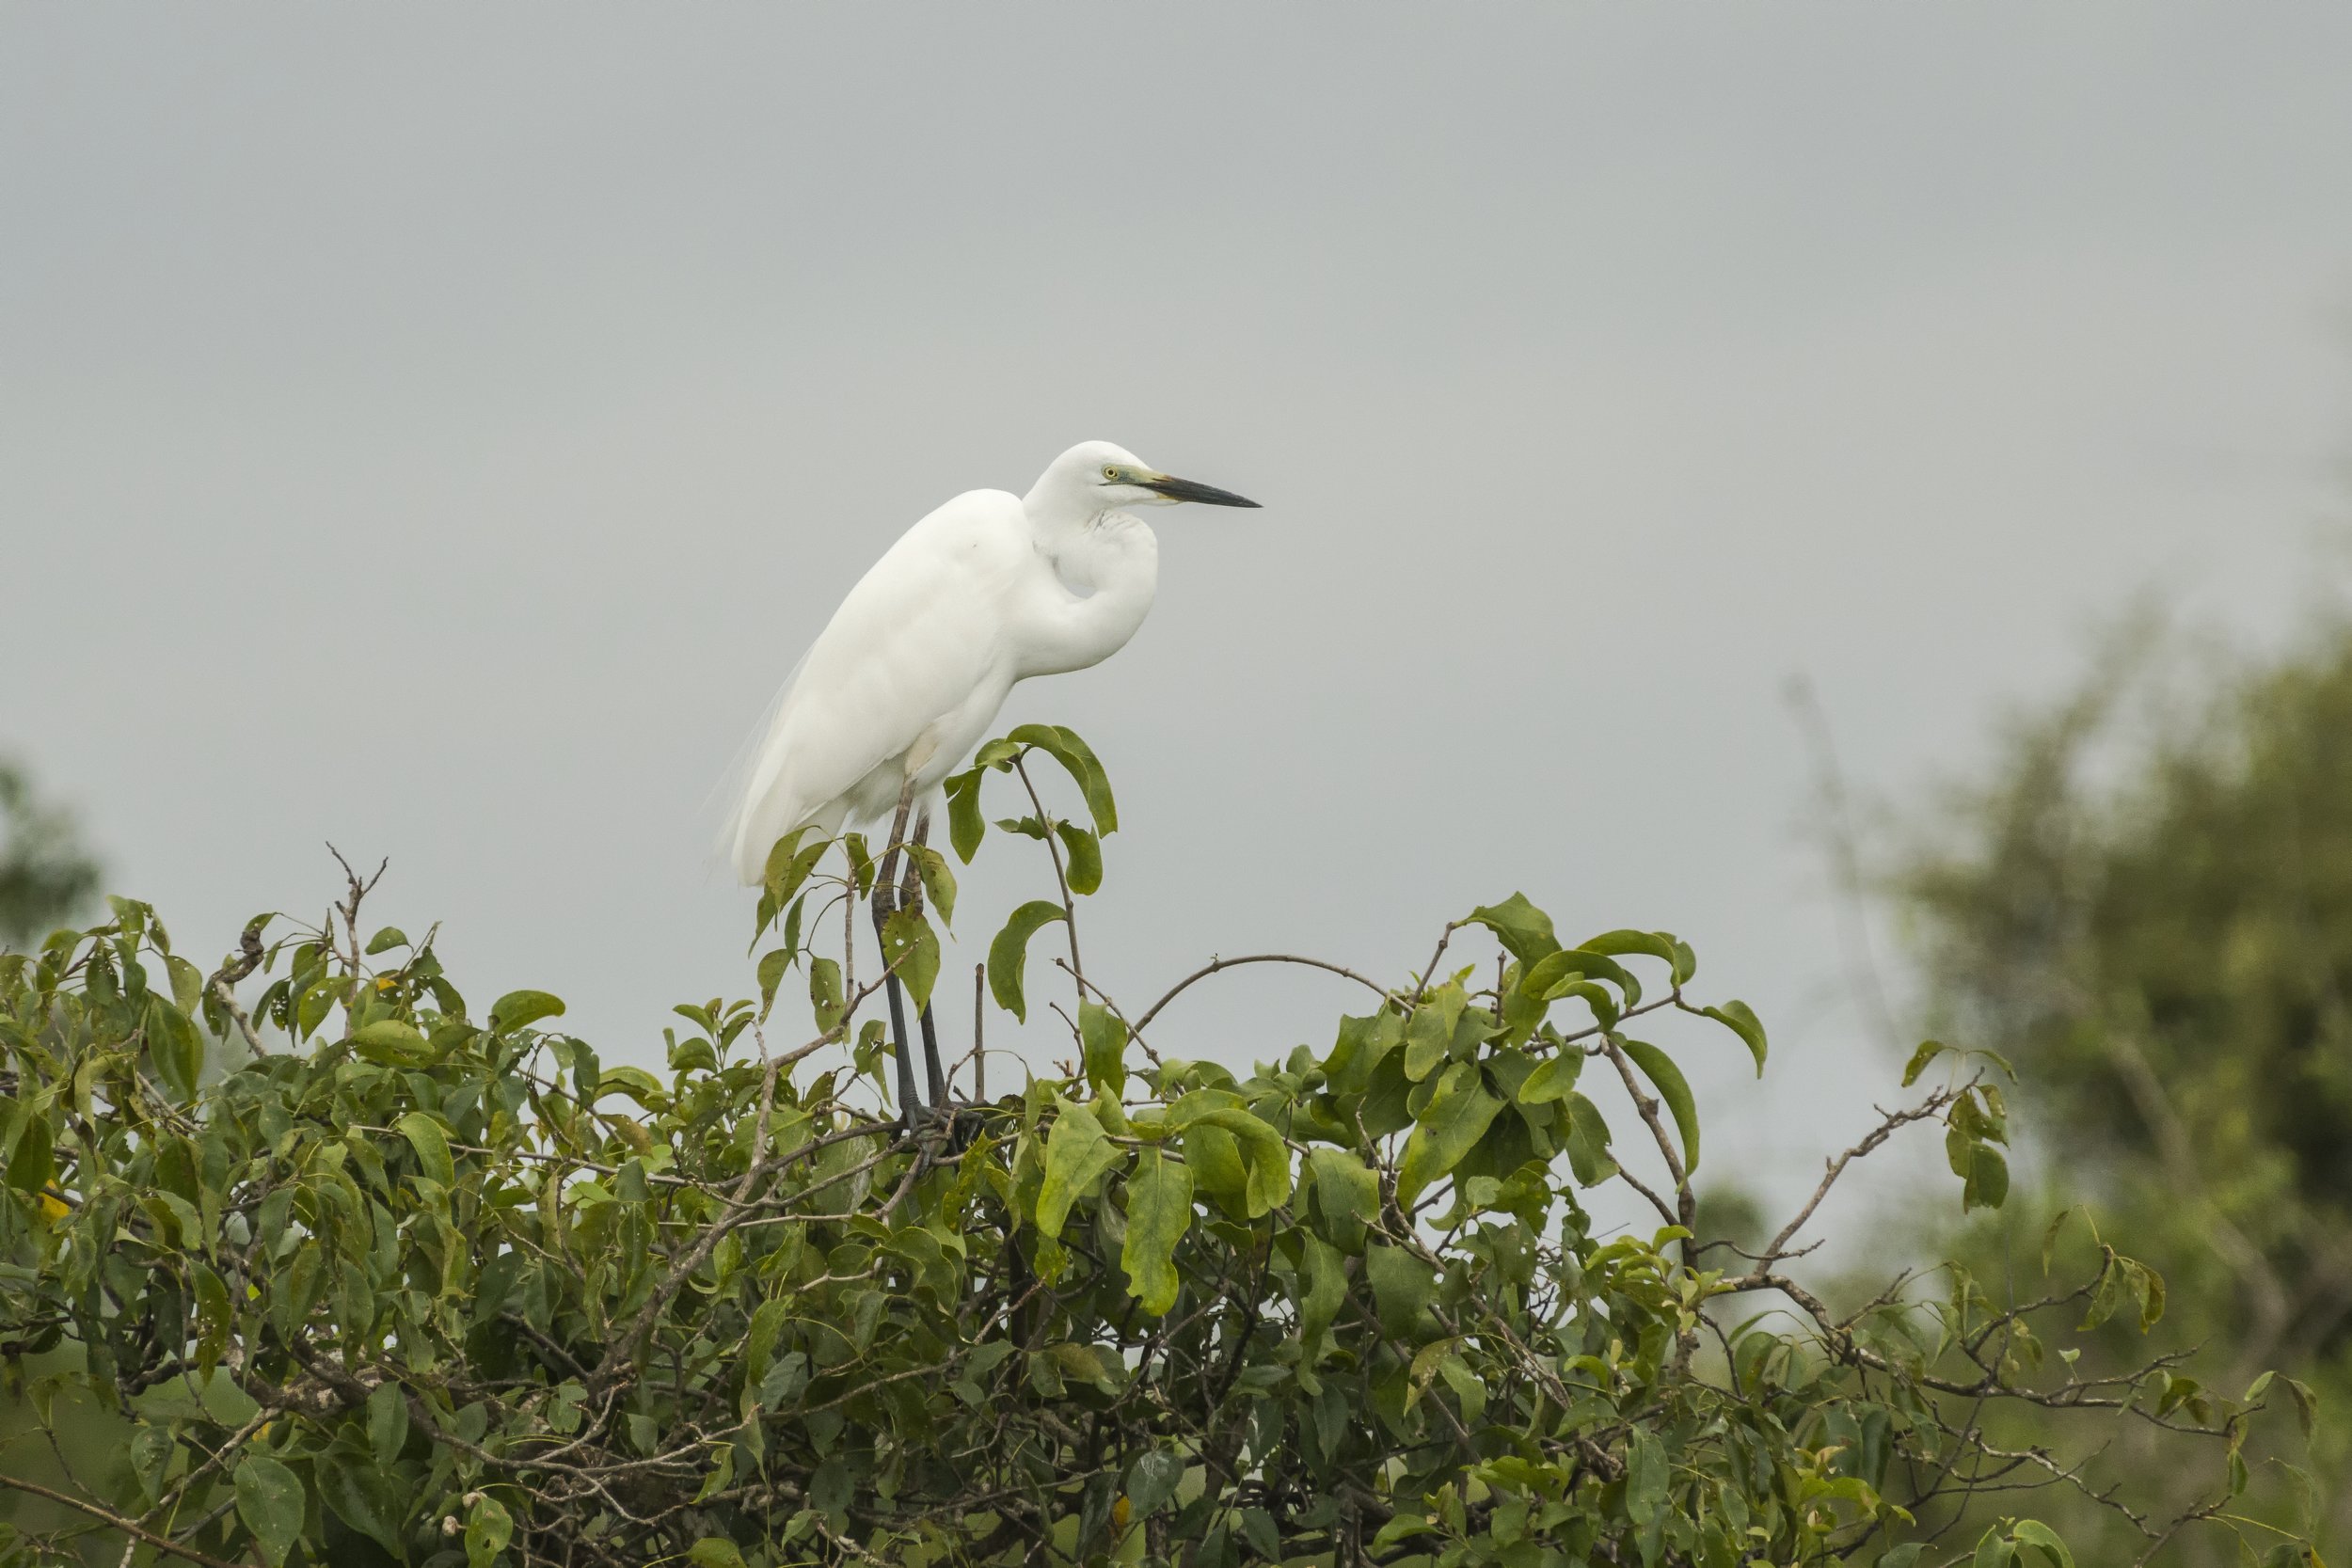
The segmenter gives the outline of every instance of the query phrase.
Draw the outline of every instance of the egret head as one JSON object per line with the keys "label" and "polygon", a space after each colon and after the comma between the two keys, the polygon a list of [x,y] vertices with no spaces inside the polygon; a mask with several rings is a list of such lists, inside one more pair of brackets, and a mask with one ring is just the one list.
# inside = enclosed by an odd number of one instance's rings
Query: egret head
{"label": "egret head", "polygon": [[1189,500],[1216,506],[1252,508],[1260,504],[1231,492],[1161,472],[1122,448],[1108,442],[1089,441],[1072,447],[1054,461],[1028,495],[1032,508],[1042,502],[1057,510],[1095,515],[1135,506],[1168,505]]}

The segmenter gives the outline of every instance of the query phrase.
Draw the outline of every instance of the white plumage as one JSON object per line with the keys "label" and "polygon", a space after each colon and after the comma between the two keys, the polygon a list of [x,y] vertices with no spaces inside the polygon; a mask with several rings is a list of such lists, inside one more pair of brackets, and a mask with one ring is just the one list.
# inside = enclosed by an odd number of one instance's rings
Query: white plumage
{"label": "white plumage", "polygon": [[959,768],[990,728],[1014,682],[1092,666],[1122,648],[1146,617],[1155,594],[1157,549],[1152,530],[1121,508],[1192,500],[1229,506],[1255,506],[1239,496],[1157,472],[1117,445],[1087,441],[1060,454],[1024,498],[995,490],[966,491],[910,528],[855,585],[792,673],[751,751],[727,830],[726,853],[740,881],[757,883],[775,840],[806,824],[831,833],[887,813],[909,790],[920,797]]}

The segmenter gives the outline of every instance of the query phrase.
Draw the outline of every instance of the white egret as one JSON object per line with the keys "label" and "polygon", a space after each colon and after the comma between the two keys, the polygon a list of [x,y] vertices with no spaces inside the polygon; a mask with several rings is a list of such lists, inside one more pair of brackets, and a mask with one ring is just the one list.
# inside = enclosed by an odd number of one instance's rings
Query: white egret
{"label": "white egret", "polygon": [[[1086,441],[1060,454],[1024,497],[988,488],[961,493],[913,525],[854,586],[788,678],[750,752],[727,832],[727,852],[742,883],[758,884],[774,843],[805,825],[831,834],[896,808],[896,819],[873,898],[878,926],[893,907],[895,863],[916,800],[915,844],[927,840],[930,795],[984,737],[1012,686],[1023,679],[1088,668],[1116,654],[1136,633],[1154,601],[1158,546],[1150,528],[1123,509],[1191,501],[1235,508],[1258,505],[1233,493],[1161,473],[1116,444]],[[914,1086],[895,977],[889,987],[902,1101],[912,1110]],[[933,1101],[944,1093],[928,1010],[923,1018]],[[906,896],[919,899],[919,883],[909,867]]]}

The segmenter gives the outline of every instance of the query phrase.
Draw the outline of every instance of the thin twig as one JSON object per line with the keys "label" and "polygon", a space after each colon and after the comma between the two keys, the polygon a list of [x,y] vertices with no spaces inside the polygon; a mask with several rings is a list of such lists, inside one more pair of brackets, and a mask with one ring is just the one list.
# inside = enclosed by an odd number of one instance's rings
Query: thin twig
{"label": "thin twig", "polygon": [[1269,953],[1249,955],[1232,958],[1216,958],[1175,984],[1145,1011],[1132,1027],[1139,1034],[1171,1000],[1197,982],[1225,970],[1248,964],[1271,962],[1290,963],[1329,972],[1356,981],[1385,998],[1391,994],[1388,988],[1351,969],[1324,960],[1292,954]]}
{"label": "thin twig", "polygon": [[1079,1000],[1083,1003],[1084,991],[1083,966],[1079,952],[1074,901],[1067,878],[1054,822],[1046,814],[1036,787],[1026,771],[1024,760],[1017,756],[1012,763],[1031,800],[1041,827],[1041,834],[1051,857],[1064,911],[1071,971],[1079,981]]}

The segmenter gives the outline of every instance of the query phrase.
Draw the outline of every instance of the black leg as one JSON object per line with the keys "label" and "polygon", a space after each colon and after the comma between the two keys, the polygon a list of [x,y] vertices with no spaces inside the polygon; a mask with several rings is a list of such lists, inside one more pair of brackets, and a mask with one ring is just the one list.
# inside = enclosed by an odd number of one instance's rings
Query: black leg
{"label": "black leg", "polygon": [[[901,985],[895,974],[887,976],[885,986],[896,1061],[899,1105],[902,1118],[910,1131],[917,1124],[923,1105],[917,1093],[905,1024]],[[887,918],[895,907],[897,864],[912,805],[914,787],[911,776],[902,788],[891,834],[882,864],[878,869],[871,908],[877,937],[880,942]]]}
{"label": "black leg", "polygon": [[[927,1000],[921,1010],[919,1023],[926,1059],[926,1071],[930,1104],[935,1108],[946,1105],[948,1096],[931,1006]],[[910,863],[901,890],[901,906],[919,911],[923,907],[923,895],[919,865],[911,855]],[[927,845],[930,817],[926,810],[917,818],[912,842],[917,848]]]}

